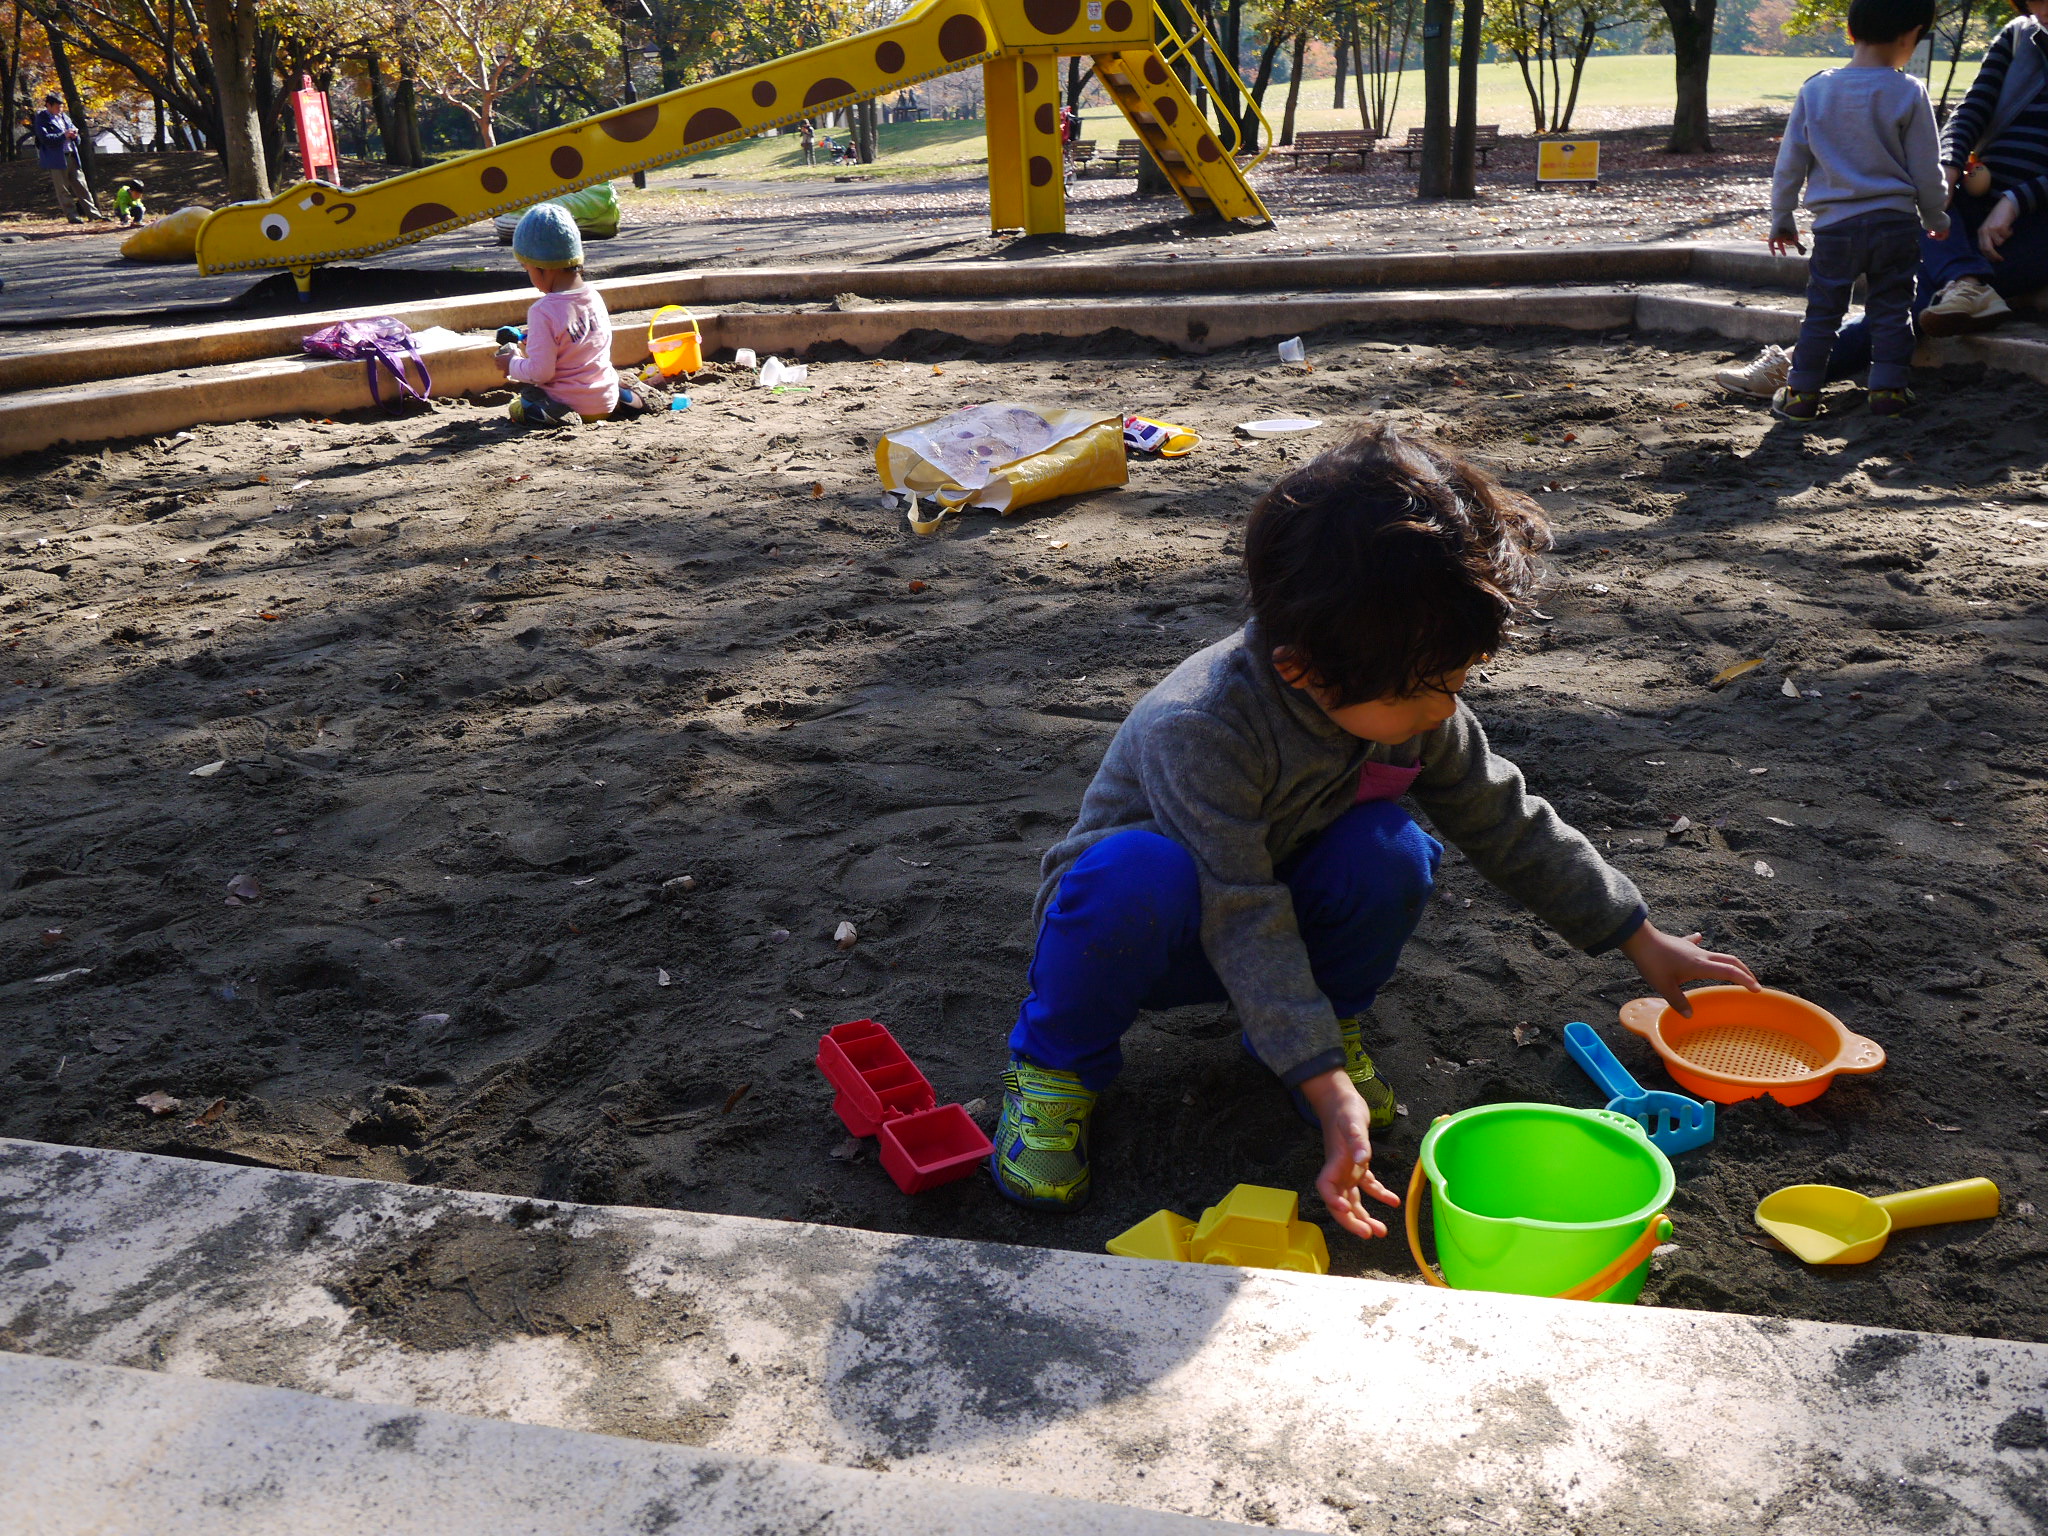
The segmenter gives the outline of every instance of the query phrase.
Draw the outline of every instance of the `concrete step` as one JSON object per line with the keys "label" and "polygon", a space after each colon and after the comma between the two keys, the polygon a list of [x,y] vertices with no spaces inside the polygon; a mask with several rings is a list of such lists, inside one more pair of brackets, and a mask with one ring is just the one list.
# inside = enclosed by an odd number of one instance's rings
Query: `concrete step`
{"label": "concrete step", "polygon": [[424,1408],[996,1489],[1313,1531],[1500,1530],[1642,1536],[2039,1532],[2048,1513],[2048,1346],[1744,1317],[1431,1290],[1417,1285],[1162,1263],[680,1212],[587,1207],[0,1140],[0,1346],[77,1361],[274,1386],[400,1409]]}
{"label": "concrete step", "polygon": [[760,1533],[879,1536],[942,1531],[958,1536],[1008,1536],[1051,1529],[1065,1536],[1197,1536],[1240,1528],[1211,1521],[776,1458],[750,1457],[416,1409],[399,1411],[283,1390],[0,1353],[0,1483],[10,1512],[0,1523],[13,1536],[74,1536],[100,1532],[177,1536],[609,1536],[756,1536]]}

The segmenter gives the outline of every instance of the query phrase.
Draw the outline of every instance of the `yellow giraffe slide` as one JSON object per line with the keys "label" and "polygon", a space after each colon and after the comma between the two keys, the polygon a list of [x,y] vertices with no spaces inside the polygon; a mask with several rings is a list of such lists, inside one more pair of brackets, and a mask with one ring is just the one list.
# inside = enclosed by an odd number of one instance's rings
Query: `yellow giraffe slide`
{"label": "yellow giraffe slide", "polygon": [[316,265],[366,257],[602,181],[667,164],[979,63],[984,69],[993,228],[1048,234],[1065,230],[1065,197],[1057,122],[1059,57],[1086,55],[1190,210],[1232,220],[1269,220],[1233,153],[1212,131],[1174,64],[1214,95],[1185,43],[1147,0],[919,0],[899,20],[881,28],[353,190],[304,181],[265,201],[230,205],[209,215],[197,235],[196,258],[203,273],[290,269],[304,290]]}

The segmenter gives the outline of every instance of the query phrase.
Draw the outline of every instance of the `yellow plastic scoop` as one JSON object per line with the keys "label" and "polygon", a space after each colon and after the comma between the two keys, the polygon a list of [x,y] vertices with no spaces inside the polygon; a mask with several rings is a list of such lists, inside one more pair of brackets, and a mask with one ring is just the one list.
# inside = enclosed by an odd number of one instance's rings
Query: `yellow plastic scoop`
{"label": "yellow plastic scoop", "polygon": [[2000,1191],[1990,1179],[1975,1178],[1873,1198],[1840,1188],[1822,1185],[1797,1185],[1778,1190],[1761,1201],[1754,1214],[1757,1224],[1810,1264],[1850,1264],[1868,1261],[1880,1254],[1892,1230],[1995,1217],[1999,1212]]}

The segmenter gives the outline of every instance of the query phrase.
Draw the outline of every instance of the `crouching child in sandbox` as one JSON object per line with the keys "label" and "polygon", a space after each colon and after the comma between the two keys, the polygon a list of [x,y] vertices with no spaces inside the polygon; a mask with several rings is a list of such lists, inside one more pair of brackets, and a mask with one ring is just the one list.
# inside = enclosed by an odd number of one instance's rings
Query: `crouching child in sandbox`
{"label": "crouching child in sandbox", "polygon": [[1490,748],[1476,715],[1458,697],[1471,667],[1499,648],[1516,606],[1534,594],[1550,534],[1537,505],[1451,453],[1385,429],[1366,432],[1282,479],[1253,508],[1244,538],[1251,620],[1236,633],[1187,659],[1138,703],[1110,744],[1071,831],[1045,854],[1029,990],[1014,1028],[991,1169],[1002,1193],[1027,1206],[1074,1209],[1090,1194],[1089,1127],[1099,1094],[1121,1070],[1120,1039],[1142,1010],[1230,1000],[1242,1024],[1244,1047],[1280,1079],[1325,1143],[1318,1189],[1337,1223],[1363,1239],[1387,1230],[1366,1201],[1400,1204],[1372,1172],[1371,1130],[1393,1122],[1396,1096],[1369,1056],[1360,1018],[1391,975],[1430,898],[1442,848],[1399,803],[1409,796],[1487,878],[1588,954],[1620,948],[1657,993],[1688,1014],[1680,984],[1698,978],[1758,986],[1742,961],[1656,929],[1637,889]]}

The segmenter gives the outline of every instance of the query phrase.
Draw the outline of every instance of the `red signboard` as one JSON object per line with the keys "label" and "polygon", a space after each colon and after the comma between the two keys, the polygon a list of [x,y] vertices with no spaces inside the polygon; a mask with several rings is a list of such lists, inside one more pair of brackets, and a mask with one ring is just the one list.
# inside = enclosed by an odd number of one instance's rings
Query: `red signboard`
{"label": "red signboard", "polygon": [[326,94],[314,88],[309,76],[301,75],[301,89],[292,94],[304,169],[307,180],[319,180],[338,185],[339,173],[330,113]]}

